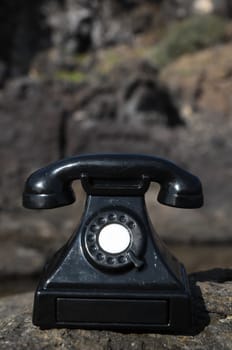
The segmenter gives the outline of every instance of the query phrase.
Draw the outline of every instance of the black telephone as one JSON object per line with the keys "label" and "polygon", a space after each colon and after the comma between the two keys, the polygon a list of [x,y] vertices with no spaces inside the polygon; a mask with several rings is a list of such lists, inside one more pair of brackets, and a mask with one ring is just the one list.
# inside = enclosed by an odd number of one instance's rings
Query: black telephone
{"label": "black telephone", "polygon": [[87,196],[85,211],[78,229],[66,244],[57,252],[44,271],[35,294],[33,322],[42,328],[63,327],[89,328],[98,329],[169,331],[183,331],[191,327],[191,297],[186,273],[183,265],[170,254],[153,229],[147,214],[144,197],[151,181],[159,182],[160,186],[158,201],[165,205],[183,208],[197,208],[203,205],[203,197],[201,184],[198,178],[183,170],[167,160],[151,156],[132,154],[94,154],[68,158],[54,163],[33,173],[27,180],[23,196],[24,207],[35,209],[47,209],[68,205],[74,202],[75,198],[71,185],[73,180],[80,179]]}

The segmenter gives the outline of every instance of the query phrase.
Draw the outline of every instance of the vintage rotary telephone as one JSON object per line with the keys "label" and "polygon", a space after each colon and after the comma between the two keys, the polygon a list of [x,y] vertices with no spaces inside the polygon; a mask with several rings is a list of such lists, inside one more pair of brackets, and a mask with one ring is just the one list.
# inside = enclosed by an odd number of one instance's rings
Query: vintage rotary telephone
{"label": "vintage rotary telephone", "polygon": [[78,229],[65,245],[56,253],[45,269],[35,294],[33,322],[42,328],[65,327],[108,329],[167,331],[184,331],[191,326],[191,299],[187,276],[183,265],[170,254],[153,229],[146,210],[144,195],[151,181],[159,182],[160,186],[158,201],[165,205],[182,208],[199,208],[203,202],[201,183],[196,177],[165,160],[151,156],[132,154],[97,154],[72,157],[56,162],[32,174],[26,182],[23,198],[24,207],[35,209],[49,209],[71,204],[76,200],[71,185],[73,180],[80,179],[83,187],[87,194],[87,199],[84,213]]}

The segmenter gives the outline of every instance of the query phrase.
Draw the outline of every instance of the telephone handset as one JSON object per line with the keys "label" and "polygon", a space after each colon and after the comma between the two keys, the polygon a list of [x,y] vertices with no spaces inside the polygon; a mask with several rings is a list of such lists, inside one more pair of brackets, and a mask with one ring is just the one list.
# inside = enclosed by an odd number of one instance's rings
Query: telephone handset
{"label": "telephone handset", "polygon": [[23,196],[24,207],[35,209],[49,209],[71,204],[76,200],[71,186],[74,180],[80,179],[87,196],[86,206],[79,228],[69,241],[54,257],[45,269],[35,295],[33,322],[42,328],[61,327],[76,327],[80,328],[152,330],[182,331],[191,324],[190,294],[187,277],[184,267],[168,251],[155,232],[147,215],[144,197],[151,181],[157,182],[161,185],[157,200],[164,205],[182,208],[197,208],[203,205],[202,187],[199,179],[168,161],[154,156],[131,154],[95,154],[68,158],[54,163],[33,173],[27,180]]}
{"label": "telephone handset", "polygon": [[76,200],[71,187],[72,180],[81,179],[87,192],[102,195],[107,193],[111,195],[135,195],[148,189],[147,186],[151,181],[160,183],[161,189],[158,197],[158,201],[163,204],[183,208],[199,208],[202,204],[202,191],[200,181],[194,176],[166,160],[152,156],[138,155],[120,155],[116,154],[108,155],[101,154],[99,155],[87,155],[76,157],[72,157],[55,163],[34,173],[27,181],[23,198],[24,205],[29,208],[47,209],[71,204]]}

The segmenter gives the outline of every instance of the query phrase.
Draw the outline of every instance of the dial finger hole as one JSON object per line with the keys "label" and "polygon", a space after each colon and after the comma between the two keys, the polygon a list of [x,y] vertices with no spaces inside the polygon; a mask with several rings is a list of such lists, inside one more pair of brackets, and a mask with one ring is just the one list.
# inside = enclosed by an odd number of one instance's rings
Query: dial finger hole
{"label": "dial finger hole", "polygon": [[98,253],[96,256],[97,260],[100,261],[104,260],[104,255],[102,253]]}
{"label": "dial finger hole", "polygon": [[118,257],[118,262],[121,264],[126,262],[127,260],[125,256],[122,255]]}
{"label": "dial finger hole", "polygon": [[93,224],[95,225],[91,225],[90,230],[92,232],[96,232],[98,228],[97,225]]}
{"label": "dial finger hole", "polygon": [[90,249],[90,251],[94,253],[95,252],[99,249],[98,248],[96,245],[91,245],[89,249]]}
{"label": "dial finger hole", "polygon": [[98,224],[101,225],[105,224],[106,220],[104,217],[100,217],[98,220]]}
{"label": "dial finger hole", "polygon": [[90,242],[90,243],[94,242],[96,238],[95,235],[91,234],[90,233],[87,237],[88,242]]}
{"label": "dial finger hole", "polygon": [[108,219],[111,221],[117,220],[115,219],[117,218],[115,214],[109,214]]}
{"label": "dial finger hole", "polygon": [[136,225],[135,224],[133,221],[131,221],[128,223],[128,227],[131,229],[135,228]]}
{"label": "dial finger hole", "polygon": [[108,257],[107,259],[107,263],[112,265],[113,264],[115,263],[115,259],[111,257]]}
{"label": "dial finger hole", "polygon": [[126,221],[126,216],[125,215],[121,215],[119,219],[121,221],[119,222],[125,223]]}

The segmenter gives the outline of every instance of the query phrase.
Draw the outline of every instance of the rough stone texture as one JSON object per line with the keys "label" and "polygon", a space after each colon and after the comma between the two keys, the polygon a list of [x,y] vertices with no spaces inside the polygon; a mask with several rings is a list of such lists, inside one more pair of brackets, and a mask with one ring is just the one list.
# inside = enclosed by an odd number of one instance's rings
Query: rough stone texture
{"label": "rough stone texture", "polygon": [[38,54],[45,53],[46,59],[46,67],[50,58],[53,63],[62,62],[72,54],[85,52],[91,50],[104,46],[113,45],[117,43],[130,42],[134,39],[134,35],[141,32],[150,27],[156,14],[157,3],[152,1],[145,1],[142,3],[135,1],[99,1],[79,0],[75,1],[71,0],[52,0],[34,1],[33,6],[30,1],[24,0],[19,4],[14,0],[3,0],[0,5],[1,19],[1,26],[0,41],[2,49],[0,55],[0,61],[6,64],[7,68],[6,76],[21,76],[29,71],[33,61]]}
{"label": "rough stone texture", "polygon": [[183,111],[187,118],[192,119],[194,111],[206,111],[210,113],[216,113],[226,115],[229,120],[231,113],[231,99],[230,92],[232,88],[232,79],[231,81],[232,69],[231,56],[232,46],[231,42],[223,45],[219,45],[202,51],[193,55],[187,54],[177,60],[169,65],[162,71],[160,76],[162,81],[169,84],[168,85],[170,89],[178,94],[182,105]]}
{"label": "rough stone texture", "polygon": [[[87,152],[136,152],[154,154],[168,158],[198,175],[203,181],[206,203],[204,209],[197,211],[187,211],[171,209],[158,204],[155,199],[157,188],[152,187],[147,196],[147,201],[152,220],[160,235],[170,242],[181,243],[199,242],[227,244],[232,241],[231,230],[231,133],[232,129],[231,120],[231,43],[207,50],[198,54],[184,57],[168,67],[159,76],[151,53],[170,19],[181,18],[191,15],[195,3],[203,5],[203,1],[105,0],[56,0],[28,1],[2,0],[0,5],[1,21],[0,41],[1,47],[0,62],[0,160],[2,167],[0,175],[0,256],[0,280],[3,287],[6,281],[37,276],[47,258],[65,242],[77,225],[83,208],[84,193],[76,186],[79,201],[72,206],[51,211],[29,211],[21,208],[21,195],[25,179],[32,171],[62,157]],[[231,15],[231,6],[227,0],[220,2],[220,13]],[[210,12],[218,12],[217,1],[207,1],[213,6]]]}
{"label": "rough stone texture", "polygon": [[[83,207],[84,193],[77,185],[77,194],[78,202],[72,206],[49,211],[30,211],[21,208],[21,195],[26,177],[34,170],[64,156],[88,152],[137,152],[154,154],[168,158],[199,176],[203,183],[205,198],[205,207],[199,210],[185,210],[169,208],[158,204],[156,200],[157,187],[152,186],[147,195],[147,201],[151,218],[159,234],[169,242],[202,243],[220,243],[227,244],[232,241],[231,230],[231,173],[232,169],[231,156],[232,147],[231,138],[232,127],[231,118],[232,113],[231,98],[230,60],[231,43],[180,59],[165,69],[159,78],[155,69],[150,65],[139,64],[135,66],[125,64],[123,68],[118,68],[103,80],[99,79],[79,84],[23,79],[10,81],[0,93],[0,126],[1,140],[0,159],[2,166],[0,177],[0,216],[1,222],[0,233],[1,247],[0,278],[8,278],[38,274],[44,264],[47,257],[66,241],[76,227]],[[171,127],[174,110],[179,121],[175,127]],[[156,104],[149,103],[151,94]],[[149,108],[143,108],[144,100]]]}
{"label": "rough stone texture", "polygon": [[194,314],[194,323],[192,331],[187,335],[175,335],[155,334],[151,333],[145,334],[133,334],[135,333],[122,334],[117,332],[57,329],[42,331],[32,325],[31,321],[32,299],[32,294],[28,293],[0,299],[0,310],[1,314],[0,327],[0,350],[13,349],[21,350],[30,348],[42,350],[45,349],[78,349],[85,350],[89,349],[122,350],[136,349],[137,350],[187,349],[232,350],[232,285],[231,281],[232,275],[232,270],[227,270],[215,269],[215,270],[193,274],[190,278],[193,298]]}
{"label": "rough stone texture", "polygon": [[[153,30],[159,28],[160,24],[168,22],[174,18],[181,19],[194,13],[217,13],[227,16],[232,16],[231,0],[196,0],[192,1],[188,0],[146,0],[142,1],[132,0],[111,1],[105,0],[34,0],[33,5],[29,0],[24,0],[19,3],[14,0],[2,0],[0,5],[1,21],[0,44],[1,42],[0,64],[5,66],[3,78],[3,83],[8,76],[20,76],[30,71],[34,61],[41,55],[45,58],[42,65],[43,71],[48,71],[51,67],[50,62],[54,65],[63,63],[73,54],[87,52],[103,47],[116,45],[121,43],[132,44],[136,39],[136,35],[139,35],[149,29]],[[0,70],[0,84],[1,82],[1,68]]]}
{"label": "rough stone texture", "polygon": [[[22,78],[8,83],[7,87],[0,92],[0,122],[1,138],[0,159],[2,166],[0,185],[1,190],[0,209],[10,209],[12,210],[21,206],[21,195],[26,175],[39,166],[45,166],[46,164],[59,157],[58,149],[59,137],[59,128],[62,111],[59,101],[56,97],[56,93],[47,86],[27,78]],[[48,102],[44,103],[45,95]]]}
{"label": "rough stone texture", "polygon": [[[209,49],[191,56],[183,57],[165,69],[161,75],[161,80],[167,84],[172,92],[179,97],[179,108],[187,126],[185,130],[178,131],[178,139],[172,151],[172,158],[180,161],[199,175],[202,181],[205,195],[205,206],[202,210],[192,213],[194,225],[188,225],[189,234],[192,228],[195,232],[190,235],[192,240],[197,239],[204,240],[214,236],[215,241],[226,239],[231,240],[231,228],[230,209],[231,186],[229,185],[231,177],[231,156],[232,144],[230,135],[232,131],[232,109],[230,92],[232,87],[229,73],[232,67],[230,58],[232,46],[229,44]],[[175,222],[175,213],[169,209],[167,217]],[[189,219],[187,212],[178,222],[184,222]]]}
{"label": "rough stone texture", "polygon": [[[21,205],[21,196],[25,180],[32,171],[49,163],[65,156],[86,152],[106,151],[115,150],[122,151],[127,149],[136,152],[142,151],[146,152],[149,146],[147,142],[148,127],[145,125],[150,118],[149,124],[153,124],[168,126],[176,126],[183,124],[174,103],[170,97],[166,88],[159,83],[156,72],[151,69],[145,74],[142,67],[138,67],[136,76],[132,74],[132,69],[127,68],[131,78],[129,84],[125,84],[122,71],[117,80],[109,77],[105,83],[100,80],[93,83],[77,84],[36,80],[30,78],[12,79],[0,93],[0,126],[1,140],[0,161],[4,165],[0,177],[0,188],[1,192],[0,207],[2,211],[19,209]],[[147,109],[143,106],[147,100],[151,102]],[[135,125],[136,130],[132,132],[131,125]],[[151,95],[157,99],[152,102]],[[135,141],[139,142],[136,147]],[[128,95],[126,99],[123,95]]]}
{"label": "rough stone texture", "polygon": [[[156,88],[157,74],[151,69],[137,70],[137,74],[131,72],[130,67],[125,68],[128,84],[123,84],[123,71],[111,75],[119,90],[112,84],[108,89],[102,89],[100,95],[96,93],[88,105],[88,98],[71,114],[67,124],[68,135],[67,142],[67,154],[90,151],[113,152],[119,151],[149,153],[169,158],[199,176],[202,180],[205,196],[205,207],[200,210],[182,210],[165,207],[156,203],[154,192],[150,191],[147,197],[150,208],[151,217],[154,218],[154,224],[167,240],[190,242],[220,242],[231,241],[230,199],[232,194],[230,185],[231,177],[231,153],[232,149],[231,136],[232,128],[231,81],[229,72],[231,71],[231,43],[188,56],[184,57],[168,67],[161,72],[160,78],[166,88],[165,92],[172,103],[172,111],[169,116],[169,110],[166,103],[166,111],[161,111],[162,102],[155,103],[156,107],[151,104],[145,111],[138,108],[138,102],[140,98],[148,103],[151,90],[154,102],[156,96],[161,96],[160,92]],[[179,121],[175,128],[170,128],[174,107]],[[81,130],[88,130],[82,134],[82,141],[77,143],[74,136]],[[109,110],[117,111],[110,119]],[[101,115],[102,119],[86,117]],[[107,103],[100,105],[107,97]],[[158,101],[166,100],[163,96]],[[167,93],[170,88],[171,95]],[[116,110],[114,105],[116,100]]]}

